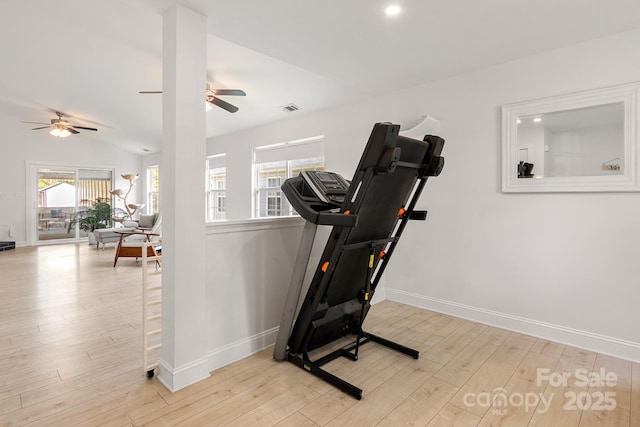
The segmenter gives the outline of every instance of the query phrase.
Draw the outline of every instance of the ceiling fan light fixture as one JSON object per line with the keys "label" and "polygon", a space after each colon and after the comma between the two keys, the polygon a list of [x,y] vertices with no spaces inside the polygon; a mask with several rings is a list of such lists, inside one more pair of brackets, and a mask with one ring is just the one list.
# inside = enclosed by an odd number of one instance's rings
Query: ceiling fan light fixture
{"label": "ceiling fan light fixture", "polygon": [[386,7],[384,11],[387,16],[395,16],[399,14],[402,10],[400,6],[396,4],[394,4]]}
{"label": "ceiling fan light fixture", "polygon": [[67,137],[72,133],[66,129],[62,129],[62,130],[57,127],[50,131],[50,134],[56,137],[61,138],[65,138]]}

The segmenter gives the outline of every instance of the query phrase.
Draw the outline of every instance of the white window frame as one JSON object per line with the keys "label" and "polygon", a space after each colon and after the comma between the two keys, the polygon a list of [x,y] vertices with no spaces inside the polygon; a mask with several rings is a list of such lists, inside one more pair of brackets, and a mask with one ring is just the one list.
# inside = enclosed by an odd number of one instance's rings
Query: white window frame
{"label": "white window frame", "polygon": [[[301,169],[318,170],[324,170],[324,135],[257,147],[253,147],[252,169],[253,177],[252,218],[275,217],[284,217],[297,215],[280,190],[280,186],[284,180],[292,177],[295,169],[296,173]],[[284,172],[278,175],[266,176],[269,166],[272,165],[271,170],[280,170]],[[299,166],[301,162],[307,162],[314,165],[308,168]],[[268,205],[271,200],[272,206]]]}
{"label": "white window frame", "polygon": [[[146,168],[146,187],[147,191],[146,204],[146,210],[147,214],[151,214],[158,213],[160,208],[160,170],[159,165],[151,165]],[[153,170],[157,171],[158,181],[158,191],[152,191],[153,186],[152,183],[152,172]],[[156,210],[154,208],[154,195],[157,202]]]}
{"label": "white window frame", "polygon": [[[226,220],[227,198],[227,188],[226,184],[227,180],[226,165],[226,153],[221,153],[215,155],[207,156],[206,161],[206,187],[205,213],[207,222]],[[224,180],[211,180],[211,174],[215,173],[224,174]],[[212,167],[210,162],[213,160],[225,166]]]}

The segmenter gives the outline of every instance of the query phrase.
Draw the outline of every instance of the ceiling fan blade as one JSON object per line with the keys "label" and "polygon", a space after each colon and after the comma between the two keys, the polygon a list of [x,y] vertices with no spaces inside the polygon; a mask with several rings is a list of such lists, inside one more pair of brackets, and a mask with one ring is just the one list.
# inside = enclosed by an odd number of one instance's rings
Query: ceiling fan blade
{"label": "ceiling fan blade", "polygon": [[139,94],[162,94],[162,91],[139,91]]}
{"label": "ceiling fan blade", "polygon": [[218,95],[225,96],[229,95],[232,96],[246,96],[246,92],[242,90],[238,89],[211,89],[211,90],[215,95],[220,96]]}
{"label": "ceiling fan blade", "polygon": [[69,127],[66,127],[66,131],[67,129],[70,133],[74,134],[78,134],[79,132],[72,127],[71,126],[67,126]]}
{"label": "ceiling fan blade", "polygon": [[217,106],[222,108],[231,113],[234,113],[238,111],[238,107],[235,106],[227,102],[215,97],[210,97],[207,101]]}
{"label": "ceiling fan blade", "polygon": [[48,125],[48,123],[39,122],[27,121],[21,121],[21,123],[29,123],[33,124]]}
{"label": "ceiling fan blade", "polygon": [[79,126],[71,125],[67,128],[84,129],[82,130],[98,131],[96,130],[98,129],[94,128]]}
{"label": "ceiling fan blade", "polygon": [[51,126],[49,125],[40,127],[32,128],[32,130],[38,130],[48,128]]}

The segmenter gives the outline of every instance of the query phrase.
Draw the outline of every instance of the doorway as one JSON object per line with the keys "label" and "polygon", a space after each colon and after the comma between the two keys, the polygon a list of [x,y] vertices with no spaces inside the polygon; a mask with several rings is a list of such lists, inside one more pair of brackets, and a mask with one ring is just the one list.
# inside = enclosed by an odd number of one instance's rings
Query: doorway
{"label": "doorway", "polygon": [[113,170],[107,169],[72,167],[65,167],[46,165],[32,165],[31,172],[30,186],[33,190],[32,195],[34,208],[30,220],[31,237],[29,240],[31,244],[57,243],[85,239],[91,230],[81,227],[76,219],[77,213],[91,208],[98,202],[105,202],[112,205],[112,197],[109,191],[112,187],[113,181]]}

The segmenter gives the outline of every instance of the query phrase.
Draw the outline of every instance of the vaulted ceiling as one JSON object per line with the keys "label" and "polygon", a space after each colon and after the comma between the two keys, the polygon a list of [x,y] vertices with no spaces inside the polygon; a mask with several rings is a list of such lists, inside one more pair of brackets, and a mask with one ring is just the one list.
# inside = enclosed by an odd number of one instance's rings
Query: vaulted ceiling
{"label": "vaulted ceiling", "polygon": [[[0,21],[0,125],[26,138],[51,138],[46,130],[34,131],[23,120],[48,123],[61,110],[77,125],[99,128],[98,132],[82,132],[72,138],[85,138],[88,142],[116,144],[137,153],[159,149],[162,129],[162,95],[139,95],[138,90],[162,90],[162,13],[177,3],[208,16],[208,80],[218,88],[243,88],[248,96],[223,98],[241,108],[235,115],[218,108],[207,113],[207,137],[211,137],[379,95],[550,50],[640,27],[640,1],[632,0],[396,0],[403,10],[393,18],[382,13],[394,0],[309,1],[305,0],[57,0],[12,0],[4,3]],[[281,107],[292,102],[301,110],[286,114]]]}

